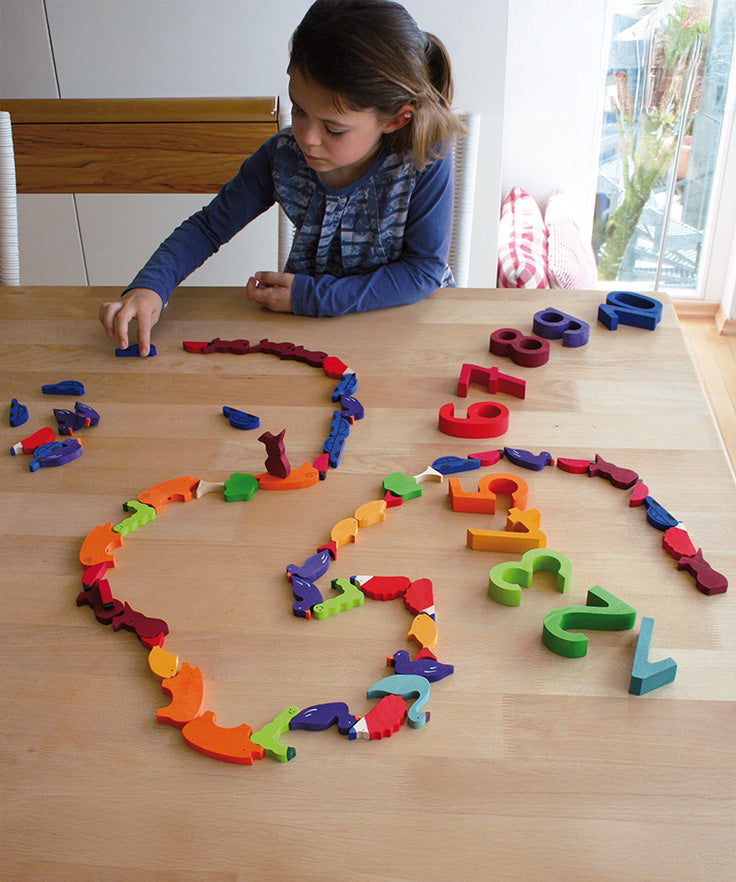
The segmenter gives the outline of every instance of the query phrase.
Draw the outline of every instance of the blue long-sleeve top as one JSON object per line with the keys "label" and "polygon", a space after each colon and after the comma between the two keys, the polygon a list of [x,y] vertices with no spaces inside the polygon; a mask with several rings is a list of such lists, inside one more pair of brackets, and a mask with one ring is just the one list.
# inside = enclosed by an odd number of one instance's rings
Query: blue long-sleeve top
{"label": "blue long-sleeve top", "polygon": [[167,303],[175,287],[259,214],[278,201],[295,227],[294,242],[284,270],[295,274],[292,290],[292,312],[303,315],[328,316],[410,303],[423,299],[438,287],[455,285],[447,263],[453,211],[453,177],[451,153],[418,172],[410,158],[384,149],[368,171],[346,188],[327,188],[307,164],[289,128],[263,143],[209,204],[186,220],[161,244],[127,289],[142,287],[153,289]]}

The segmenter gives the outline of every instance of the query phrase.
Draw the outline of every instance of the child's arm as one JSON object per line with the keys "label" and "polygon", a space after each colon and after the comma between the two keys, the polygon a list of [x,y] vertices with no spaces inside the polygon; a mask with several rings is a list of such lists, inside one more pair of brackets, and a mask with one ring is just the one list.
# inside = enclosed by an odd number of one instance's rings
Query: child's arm
{"label": "child's arm", "polygon": [[144,355],[149,351],[151,329],[158,319],[174,288],[195,269],[256,216],[272,205],[274,200],[271,168],[272,142],[266,142],[244,163],[236,176],[224,186],[210,204],[181,224],[158,248],[117,302],[101,304],[99,318],[107,334],[111,339],[117,336],[121,348],[126,348],[129,341],[128,327],[131,321],[136,319],[138,326],[138,341]]}
{"label": "child's arm", "polygon": [[452,226],[453,196],[453,171],[451,157],[446,157],[435,162],[423,173],[412,195],[406,225],[403,251],[400,260],[385,265],[370,273],[339,278],[326,275],[317,278],[296,274],[290,294],[293,313],[320,316],[336,315],[410,303],[423,299],[443,284]]}

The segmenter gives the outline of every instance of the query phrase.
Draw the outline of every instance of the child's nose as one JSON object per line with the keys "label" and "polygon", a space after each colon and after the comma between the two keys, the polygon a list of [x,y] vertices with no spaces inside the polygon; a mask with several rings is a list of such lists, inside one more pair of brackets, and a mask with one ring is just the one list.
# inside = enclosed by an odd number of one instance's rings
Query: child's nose
{"label": "child's nose", "polygon": [[305,123],[302,136],[305,143],[311,145],[319,145],[321,138],[321,134],[319,130],[319,123],[309,121]]}

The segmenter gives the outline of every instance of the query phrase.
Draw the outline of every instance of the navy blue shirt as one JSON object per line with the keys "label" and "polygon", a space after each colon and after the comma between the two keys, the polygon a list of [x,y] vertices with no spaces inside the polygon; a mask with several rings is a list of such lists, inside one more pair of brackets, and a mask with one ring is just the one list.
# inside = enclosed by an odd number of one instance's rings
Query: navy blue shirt
{"label": "navy blue shirt", "polygon": [[439,287],[455,285],[447,261],[452,223],[453,177],[451,152],[419,172],[408,157],[384,149],[369,170],[344,189],[327,188],[306,162],[289,128],[272,137],[244,162],[236,176],[224,186],[211,203],[187,219],[159,247],[129,286],[154,289],[166,304],[176,286],[258,215],[278,201],[295,227],[294,242],[284,270],[296,274],[292,289],[292,310],[297,314],[320,316],[341,314],[409,303],[422,299]]}

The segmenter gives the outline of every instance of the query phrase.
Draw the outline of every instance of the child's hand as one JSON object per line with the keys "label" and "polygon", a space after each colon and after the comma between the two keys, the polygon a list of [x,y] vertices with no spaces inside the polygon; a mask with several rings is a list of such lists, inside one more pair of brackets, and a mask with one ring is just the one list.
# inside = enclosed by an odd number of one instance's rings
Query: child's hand
{"label": "child's hand", "polygon": [[273,311],[284,312],[292,312],[291,292],[295,275],[290,273],[268,272],[259,272],[248,280],[246,287],[247,298]]}
{"label": "child's hand", "polygon": [[120,300],[101,304],[99,311],[99,318],[109,339],[114,339],[117,335],[119,347],[124,349],[129,346],[129,325],[132,320],[136,320],[138,328],[137,340],[141,357],[147,356],[150,350],[151,329],[159,319],[163,306],[161,298],[154,290],[143,288],[130,289]]}

